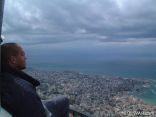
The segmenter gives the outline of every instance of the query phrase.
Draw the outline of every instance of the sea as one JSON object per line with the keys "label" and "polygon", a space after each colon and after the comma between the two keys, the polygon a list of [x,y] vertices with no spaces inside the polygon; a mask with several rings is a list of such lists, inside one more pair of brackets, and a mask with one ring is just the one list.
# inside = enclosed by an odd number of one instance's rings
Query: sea
{"label": "sea", "polygon": [[[91,60],[85,61],[71,61],[73,60],[68,61],[64,61],[48,60],[43,62],[39,61],[35,60],[37,61],[29,61],[28,65],[30,68],[42,70],[55,71],[73,71],[80,72],[85,74],[96,75],[111,76],[127,78],[136,78],[141,80],[143,79],[156,80],[156,61],[152,60],[129,60],[113,60],[95,61],[89,61]],[[148,87],[144,93],[140,95],[137,95],[136,97],[143,100],[144,102],[149,104],[152,105],[156,105],[156,84],[153,86]]]}

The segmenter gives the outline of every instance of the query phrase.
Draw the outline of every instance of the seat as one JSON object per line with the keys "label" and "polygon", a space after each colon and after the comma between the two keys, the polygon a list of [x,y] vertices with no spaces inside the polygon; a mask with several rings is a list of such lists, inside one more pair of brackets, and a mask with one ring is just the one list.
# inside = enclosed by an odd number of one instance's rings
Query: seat
{"label": "seat", "polygon": [[0,117],[14,117],[2,107],[0,105]]}

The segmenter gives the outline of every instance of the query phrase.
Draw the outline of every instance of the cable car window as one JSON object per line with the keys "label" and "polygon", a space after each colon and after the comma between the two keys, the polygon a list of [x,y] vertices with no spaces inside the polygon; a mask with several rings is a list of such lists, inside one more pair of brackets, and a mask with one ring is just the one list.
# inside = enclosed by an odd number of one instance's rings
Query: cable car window
{"label": "cable car window", "polygon": [[136,0],[100,0],[96,1],[88,0],[32,0],[6,0],[5,2],[3,19],[2,32],[3,43],[13,42],[19,44],[22,48],[24,53],[23,54],[26,58],[26,67],[25,72],[38,80],[41,84],[37,88],[37,92],[43,101],[49,100],[55,97],[63,95],[69,99],[69,116],[74,117],[78,116],[95,117],[104,117],[143,116],[147,115],[151,117],[156,116],[156,27],[156,12],[155,1],[151,0],[138,1]]}

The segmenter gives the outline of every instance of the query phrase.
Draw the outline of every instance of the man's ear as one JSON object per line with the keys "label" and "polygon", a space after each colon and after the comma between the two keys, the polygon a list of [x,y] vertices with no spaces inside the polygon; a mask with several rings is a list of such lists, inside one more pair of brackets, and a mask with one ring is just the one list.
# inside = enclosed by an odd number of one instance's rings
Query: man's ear
{"label": "man's ear", "polygon": [[16,57],[15,56],[11,56],[9,60],[9,61],[11,64],[15,64],[16,62]]}

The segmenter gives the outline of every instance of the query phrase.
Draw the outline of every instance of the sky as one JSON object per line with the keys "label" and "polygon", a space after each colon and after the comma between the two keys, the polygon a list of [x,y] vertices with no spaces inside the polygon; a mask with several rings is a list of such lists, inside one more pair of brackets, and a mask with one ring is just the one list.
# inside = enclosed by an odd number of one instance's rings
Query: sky
{"label": "sky", "polygon": [[96,53],[97,56],[102,53],[111,57],[115,55],[128,56],[126,55],[152,58],[156,58],[156,0],[6,0],[5,3],[4,15],[3,24],[3,33],[4,42],[16,42],[24,46],[24,47],[28,52],[32,52],[33,54],[37,52],[45,54],[45,53],[50,51],[54,53],[56,50],[62,53],[67,53],[68,52],[73,53],[71,54],[66,54],[70,56],[74,53],[79,53],[88,54]]}

